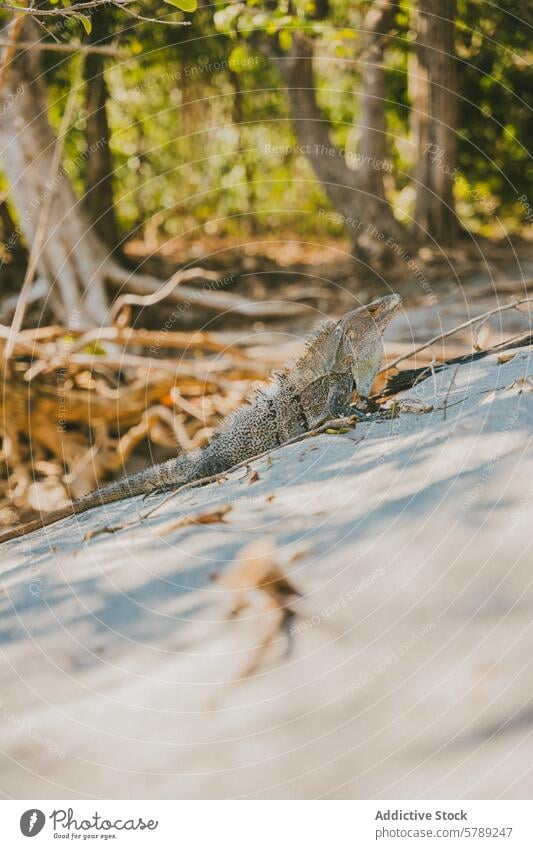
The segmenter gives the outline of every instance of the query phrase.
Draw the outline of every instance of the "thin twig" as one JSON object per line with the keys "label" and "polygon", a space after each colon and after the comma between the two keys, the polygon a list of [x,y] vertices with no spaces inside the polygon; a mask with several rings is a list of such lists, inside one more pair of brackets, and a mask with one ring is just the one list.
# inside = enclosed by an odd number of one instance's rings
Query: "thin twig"
{"label": "thin twig", "polygon": [[143,22],[155,23],[170,26],[187,26],[191,25],[191,21],[168,21],[161,19],[144,16],[133,12],[131,9],[124,7],[123,11],[132,17]]}
{"label": "thin twig", "polygon": [[119,296],[112,306],[111,315],[111,321],[115,323],[123,307],[131,305],[146,307],[155,305],[164,299],[175,290],[178,285],[184,281],[195,280],[202,278],[213,282],[218,279],[218,275],[214,272],[208,271],[200,267],[194,267],[192,268],[179,270],[165,283],[156,291],[146,295],[127,294]]}
{"label": "thin twig", "polygon": [[[199,362],[195,362],[189,359],[179,361],[167,360],[124,353],[120,353],[116,355],[76,354],[67,354],[66,366],[80,366],[89,369],[98,366],[110,367],[116,369],[123,369],[127,367],[145,369],[149,372],[169,373],[179,378],[191,378],[216,384],[222,386],[226,382],[219,377],[220,373],[230,371],[232,367],[254,379],[264,379],[265,375],[252,363],[247,364],[243,362],[235,363],[228,357],[229,363],[220,358],[215,362],[208,361],[204,368]],[[24,381],[30,382],[43,372],[48,372],[65,365],[65,353],[57,355],[56,359],[44,358],[32,364],[30,368],[24,373]]]}
{"label": "thin twig", "polygon": [[[269,455],[274,449],[269,449],[258,454],[248,458],[236,464],[223,472],[201,478],[183,484],[173,491],[157,505],[149,511],[141,516],[143,520],[152,515],[181,492],[189,488],[194,488],[218,481],[224,480],[233,472]],[[309,437],[320,435],[333,428],[348,427],[353,428],[357,422],[357,416],[332,420],[315,429],[300,434],[276,447],[279,448],[299,442]]]}
{"label": "thin twig", "polygon": [[516,335],[484,350],[460,355],[436,364],[414,369],[399,371],[396,375],[390,376],[385,388],[370,396],[370,400],[378,402],[390,396],[414,387],[427,378],[430,371],[439,372],[456,364],[462,365],[474,362],[489,355],[503,352],[509,350],[533,345],[533,331]]}
{"label": "thin twig", "polygon": [[[106,265],[105,271],[107,282],[116,288],[125,289],[131,293],[151,298],[154,294],[158,301],[163,287],[169,302],[213,311],[218,314],[228,311],[259,320],[267,318],[301,315],[308,309],[305,305],[275,300],[257,301],[226,291],[221,291],[222,286],[233,280],[233,274],[220,279],[220,286],[215,279],[213,286],[199,288],[179,283],[181,272],[177,272],[170,280],[163,284],[161,280],[149,274],[127,270],[111,259]],[[208,279],[214,275],[213,271],[205,274]]]}
{"label": "thin twig", "polygon": [[[33,356],[44,357],[45,353],[44,348],[34,339],[29,341],[23,334],[19,334],[13,341],[13,345],[12,352],[17,356]],[[0,350],[3,348],[10,336],[10,329],[0,324]]]}
{"label": "thin twig", "polygon": [[455,370],[450,381],[445,398],[443,408],[443,420],[446,420],[447,407],[448,399],[457,374],[459,369],[459,365],[458,364]]}
{"label": "thin twig", "polygon": [[429,367],[431,371],[432,378],[434,391],[434,392],[436,396],[437,390],[437,386],[435,369],[436,357],[435,352],[432,351],[432,361]]}
{"label": "thin twig", "polygon": [[[61,43],[61,41],[57,34],[48,29],[44,21],[37,17],[33,18],[39,28],[44,32],[46,36],[51,38],[57,43]],[[20,18],[19,20],[24,20],[24,18]]]}
{"label": "thin twig", "polygon": [[[22,49],[26,49],[40,51],[64,52],[69,53],[76,52],[97,54],[121,58],[125,59],[129,58],[125,51],[115,48],[107,46],[97,46],[81,44],[72,44],[45,42],[17,41],[12,39],[0,38],[0,47],[16,47]],[[16,21],[24,20],[21,18]]]}
{"label": "thin twig", "polygon": [[52,17],[69,16],[76,16],[80,11],[113,5],[118,8],[122,8],[128,3],[136,2],[136,0],[105,0],[89,0],[89,2],[83,2],[64,8],[58,8],[50,10],[35,8],[34,6],[28,7],[15,6],[10,4],[0,3],[0,11],[8,11],[23,15],[30,15],[34,17],[39,17],[48,16]]}
{"label": "thin twig", "polygon": [[[213,334],[203,331],[169,331],[163,335],[160,331],[152,331],[144,329],[138,329],[109,327],[110,328],[95,328],[91,330],[81,332],[76,340],[69,347],[69,352],[73,354],[92,344],[105,342],[120,343],[126,346],[136,346],[162,349],[171,348],[185,351],[198,350],[207,350],[225,354],[246,363],[251,363],[251,358],[227,342],[219,341]],[[64,335],[65,331],[61,329],[60,335]],[[73,336],[77,333],[71,331]]]}
{"label": "thin twig", "polygon": [[379,373],[382,373],[391,369],[401,362],[412,357],[419,352],[428,348],[440,341],[453,335],[461,330],[473,325],[493,315],[512,309],[516,309],[519,305],[533,301],[533,296],[521,299],[514,299],[512,303],[501,307],[495,308],[479,315],[470,320],[466,321],[444,333],[434,337],[427,342],[402,355],[381,369]]}

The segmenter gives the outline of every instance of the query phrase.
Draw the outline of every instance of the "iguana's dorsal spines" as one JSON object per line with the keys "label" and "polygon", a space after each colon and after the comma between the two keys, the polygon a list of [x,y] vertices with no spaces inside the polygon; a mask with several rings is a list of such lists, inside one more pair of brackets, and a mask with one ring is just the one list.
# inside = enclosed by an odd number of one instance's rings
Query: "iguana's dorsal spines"
{"label": "iguana's dorsal spines", "polygon": [[283,373],[291,379],[296,378],[299,385],[312,381],[330,372],[336,357],[339,345],[342,338],[342,332],[338,321],[331,319],[325,319],[307,339],[302,354],[291,362],[283,369]]}
{"label": "iguana's dorsal spines", "polygon": [[320,323],[308,337],[305,343],[305,350],[303,356],[304,358],[308,351],[316,351],[322,345],[330,339],[333,330],[338,326],[339,322],[336,320],[330,318],[326,318],[320,322]]}
{"label": "iguana's dorsal spines", "polygon": [[332,331],[340,325],[336,319],[325,318],[305,340],[303,352],[299,355],[289,358],[284,364],[271,372],[269,382],[266,387],[261,387],[253,392],[248,400],[255,398],[259,392],[263,392],[291,378],[296,371],[312,369],[320,360],[321,365],[316,367],[322,372],[324,363],[327,358],[326,354],[330,346],[333,350],[337,347],[338,341],[333,339]]}

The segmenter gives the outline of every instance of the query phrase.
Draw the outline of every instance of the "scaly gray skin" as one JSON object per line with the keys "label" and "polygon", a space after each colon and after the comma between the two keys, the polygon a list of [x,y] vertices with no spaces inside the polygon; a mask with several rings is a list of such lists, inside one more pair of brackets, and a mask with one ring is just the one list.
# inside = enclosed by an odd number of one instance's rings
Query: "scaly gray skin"
{"label": "scaly gray skin", "polygon": [[15,538],[74,514],[82,513],[92,508],[141,494],[173,489],[190,482],[226,471],[235,465],[258,454],[277,448],[291,439],[316,428],[331,419],[359,414],[350,403],[355,390],[359,398],[367,397],[380,366],[383,353],[382,333],[401,305],[399,295],[390,295],[347,313],[339,320],[326,320],[309,340],[304,355],[273,375],[271,383],[264,389],[258,390],[251,402],[241,407],[225,419],[208,444],[83,496],[68,506],[0,535],[0,543]]}

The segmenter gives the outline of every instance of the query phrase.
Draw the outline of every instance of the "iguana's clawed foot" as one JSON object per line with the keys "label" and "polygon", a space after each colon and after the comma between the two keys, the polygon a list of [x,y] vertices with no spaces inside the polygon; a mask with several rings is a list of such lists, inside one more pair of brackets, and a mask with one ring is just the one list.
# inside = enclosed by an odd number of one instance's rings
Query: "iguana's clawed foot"
{"label": "iguana's clawed foot", "polygon": [[337,427],[342,426],[353,426],[358,423],[367,423],[387,421],[395,417],[395,413],[389,408],[382,408],[374,404],[372,411],[367,412],[351,405],[347,410],[346,414],[340,417],[336,417],[327,423],[328,427],[333,427],[335,422]]}

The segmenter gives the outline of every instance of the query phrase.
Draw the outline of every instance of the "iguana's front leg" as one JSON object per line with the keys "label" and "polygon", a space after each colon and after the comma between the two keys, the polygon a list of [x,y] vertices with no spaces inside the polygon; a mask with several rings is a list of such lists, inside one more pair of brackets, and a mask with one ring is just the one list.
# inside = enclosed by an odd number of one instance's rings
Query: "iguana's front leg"
{"label": "iguana's front leg", "polygon": [[354,389],[354,381],[352,375],[335,375],[331,382],[327,403],[327,419],[347,418],[354,416],[360,420],[366,420],[366,414],[350,404],[350,402]]}

